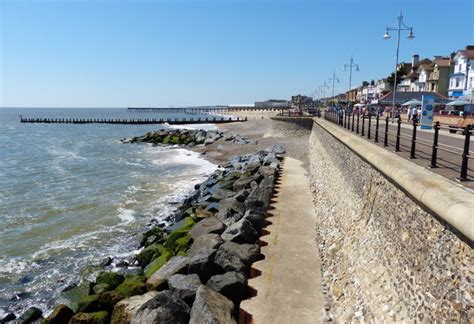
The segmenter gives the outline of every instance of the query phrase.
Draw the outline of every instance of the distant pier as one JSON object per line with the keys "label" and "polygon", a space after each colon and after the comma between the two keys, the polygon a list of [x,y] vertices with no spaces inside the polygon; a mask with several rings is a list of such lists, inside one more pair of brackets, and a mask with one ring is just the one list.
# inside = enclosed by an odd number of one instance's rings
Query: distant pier
{"label": "distant pier", "polygon": [[256,108],[252,106],[204,106],[200,107],[174,107],[170,108],[150,107],[129,107],[127,112],[140,113],[183,113],[187,114],[210,113],[235,112],[236,111],[280,111],[282,108]]}
{"label": "distant pier", "polygon": [[176,118],[160,119],[78,119],[44,118],[25,118],[21,116],[19,121],[22,123],[45,123],[52,124],[50,123],[59,124],[129,124],[133,125],[156,124],[182,125],[187,124],[196,124],[213,123],[218,124],[222,123],[243,122],[247,121],[247,118],[218,117],[206,118],[198,118],[180,119]]}

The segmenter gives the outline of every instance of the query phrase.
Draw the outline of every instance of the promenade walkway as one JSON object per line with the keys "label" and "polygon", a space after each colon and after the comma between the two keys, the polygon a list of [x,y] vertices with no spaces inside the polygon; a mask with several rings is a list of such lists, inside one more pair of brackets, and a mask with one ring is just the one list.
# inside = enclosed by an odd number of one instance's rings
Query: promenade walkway
{"label": "promenade walkway", "polygon": [[317,244],[315,240],[315,231],[316,223],[308,179],[301,161],[287,157],[284,163],[280,189],[273,205],[272,217],[266,219],[273,224],[267,226],[268,235],[264,236],[259,239],[268,244],[261,249],[265,259],[261,261],[254,263],[253,268],[262,272],[260,276],[249,280],[249,286],[256,290],[257,296],[242,302],[241,309],[250,315],[247,321],[253,323],[296,323],[300,324],[320,322],[324,313],[323,304],[323,297],[320,274],[320,261]]}

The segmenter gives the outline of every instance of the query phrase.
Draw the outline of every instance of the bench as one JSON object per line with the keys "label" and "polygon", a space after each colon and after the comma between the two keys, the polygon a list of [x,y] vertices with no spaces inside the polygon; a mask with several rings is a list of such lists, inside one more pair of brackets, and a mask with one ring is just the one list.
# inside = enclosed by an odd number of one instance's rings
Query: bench
{"label": "bench", "polygon": [[466,118],[460,118],[462,119],[458,119],[456,123],[445,123],[440,121],[440,125],[442,126],[446,126],[449,128],[449,132],[452,133],[457,133],[458,130],[463,130],[465,126],[466,127],[468,123]]}

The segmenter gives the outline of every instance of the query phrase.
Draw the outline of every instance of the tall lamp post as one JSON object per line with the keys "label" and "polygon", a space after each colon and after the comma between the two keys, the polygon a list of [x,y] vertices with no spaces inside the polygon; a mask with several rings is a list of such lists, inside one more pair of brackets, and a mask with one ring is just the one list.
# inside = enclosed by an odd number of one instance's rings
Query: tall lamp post
{"label": "tall lamp post", "polygon": [[[348,88],[349,92],[351,89],[352,75],[352,71],[355,66],[357,72],[358,70],[359,72],[359,65],[354,62],[353,57],[351,54],[350,63],[348,64],[344,64],[344,71],[348,71],[347,70],[348,67],[350,72],[349,77],[349,90]],[[348,99],[350,98],[345,98]]]}
{"label": "tall lamp post", "polygon": [[334,97],[334,92],[335,82],[339,82],[339,80],[336,76],[334,72],[332,78],[329,78],[330,83],[332,80],[332,97]]}
{"label": "tall lamp post", "polygon": [[397,27],[386,27],[386,31],[383,37],[386,41],[390,39],[389,31],[397,31],[397,41],[396,60],[394,76],[394,86],[392,100],[392,123],[394,120],[394,114],[396,98],[397,80],[397,72],[399,57],[400,37],[401,31],[409,31],[409,35],[406,37],[410,40],[414,39],[415,37],[413,33],[413,27],[406,26],[403,20],[402,10],[400,10],[400,16],[398,16],[398,23]]}

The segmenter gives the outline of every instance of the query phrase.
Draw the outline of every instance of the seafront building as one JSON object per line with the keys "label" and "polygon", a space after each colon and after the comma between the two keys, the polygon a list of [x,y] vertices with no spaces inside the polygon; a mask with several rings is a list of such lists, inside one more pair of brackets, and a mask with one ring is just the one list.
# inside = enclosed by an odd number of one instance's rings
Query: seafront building
{"label": "seafront building", "polygon": [[[464,103],[474,101],[474,45],[467,45],[464,49],[453,52],[448,55],[420,59],[418,53],[413,55],[410,63],[402,62],[397,65],[397,83],[396,87],[397,97],[402,93],[409,93],[399,98],[408,98],[408,100],[418,98],[423,94],[434,94],[439,102],[449,102],[449,100],[458,100],[462,103],[461,108],[466,106],[465,110],[469,110],[469,106]],[[391,105],[387,100],[393,91],[394,73],[385,78],[370,82],[364,81],[360,86],[354,87],[345,92],[345,100],[353,103],[372,104],[380,104]],[[401,104],[398,99],[396,104]]]}

